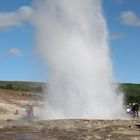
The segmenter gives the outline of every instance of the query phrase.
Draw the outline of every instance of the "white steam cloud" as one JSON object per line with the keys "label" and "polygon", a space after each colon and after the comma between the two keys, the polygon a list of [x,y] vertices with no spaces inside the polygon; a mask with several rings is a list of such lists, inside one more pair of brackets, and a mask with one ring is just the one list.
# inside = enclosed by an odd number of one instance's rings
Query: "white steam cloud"
{"label": "white steam cloud", "polygon": [[35,25],[37,29],[37,38],[38,48],[41,54],[44,58],[48,64],[49,68],[49,73],[50,77],[49,82],[49,87],[46,102],[46,115],[45,113],[47,119],[70,118],[101,118],[106,119],[118,118],[122,117],[123,111],[122,103],[122,99],[118,94],[117,96],[116,90],[113,86],[112,81],[113,81],[112,66],[110,59],[108,48],[108,33],[105,20],[102,13],[101,0],[43,0],[41,1],[37,1],[37,7]]}

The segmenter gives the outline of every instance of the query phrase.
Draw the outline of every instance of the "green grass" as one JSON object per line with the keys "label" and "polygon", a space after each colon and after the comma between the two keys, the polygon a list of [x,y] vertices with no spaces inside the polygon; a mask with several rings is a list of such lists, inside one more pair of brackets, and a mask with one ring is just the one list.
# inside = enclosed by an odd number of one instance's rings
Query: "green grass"
{"label": "green grass", "polygon": [[136,102],[140,104],[140,84],[138,84],[126,83],[128,84],[124,83],[119,85],[121,86],[120,87],[122,91],[124,94],[124,98],[126,103],[131,103]]}
{"label": "green grass", "polygon": [[46,83],[40,82],[28,82],[14,81],[0,81],[0,89],[4,89],[15,90],[19,91],[32,92],[43,92],[43,89],[46,88]]}

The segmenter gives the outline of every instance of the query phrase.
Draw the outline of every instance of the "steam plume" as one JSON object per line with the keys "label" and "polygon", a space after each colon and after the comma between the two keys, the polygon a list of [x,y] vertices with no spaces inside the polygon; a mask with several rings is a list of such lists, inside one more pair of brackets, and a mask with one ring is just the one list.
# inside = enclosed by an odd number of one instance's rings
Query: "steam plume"
{"label": "steam plume", "polygon": [[102,13],[101,0],[42,0],[37,2],[37,8],[35,24],[37,29],[37,38],[38,48],[41,54],[46,61],[49,67],[49,76],[50,74],[49,83],[49,87],[46,102],[46,118],[50,119],[67,118],[117,118],[121,117],[122,113],[122,98],[117,95],[115,89],[112,85],[113,76],[112,71],[112,65],[110,59],[108,48],[108,33],[105,20]]}

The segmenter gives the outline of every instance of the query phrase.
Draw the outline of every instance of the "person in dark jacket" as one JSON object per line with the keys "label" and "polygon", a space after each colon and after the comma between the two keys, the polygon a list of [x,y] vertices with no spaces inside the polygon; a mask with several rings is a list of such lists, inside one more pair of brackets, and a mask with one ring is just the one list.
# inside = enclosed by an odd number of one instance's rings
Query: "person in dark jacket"
{"label": "person in dark jacket", "polygon": [[139,104],[137,102],[135,105],[135,114],[138,119],[139,116],[139,112],[138,114],[139,110]]}
{"label": "person in dark jacket", "polygon": [[137,117],[136,116],[136,103],[134,103],[133,102],[132,107],[131,109],[133,118]]}

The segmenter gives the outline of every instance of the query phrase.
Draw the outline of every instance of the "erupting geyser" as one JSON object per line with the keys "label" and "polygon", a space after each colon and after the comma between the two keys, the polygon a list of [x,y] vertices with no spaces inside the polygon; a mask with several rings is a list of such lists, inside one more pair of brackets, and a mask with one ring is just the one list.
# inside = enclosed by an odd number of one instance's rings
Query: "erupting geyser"
{"label": "erupting geyser", "polygon": [[113,86],[112,82],[113,78],[112,73],[112,68],[108,48],[108,34],[105,20],[102,13],[101,0],[41,0],[37,2],[37,7],[35,25],[37,29],[37,41],[39,50],[41,54],[47,62],[49,69],[49,87],[46,102],[46,119],[86,118],[90,118],[111,119],[120,118],[123,113],[122,97],[117,94]]}

